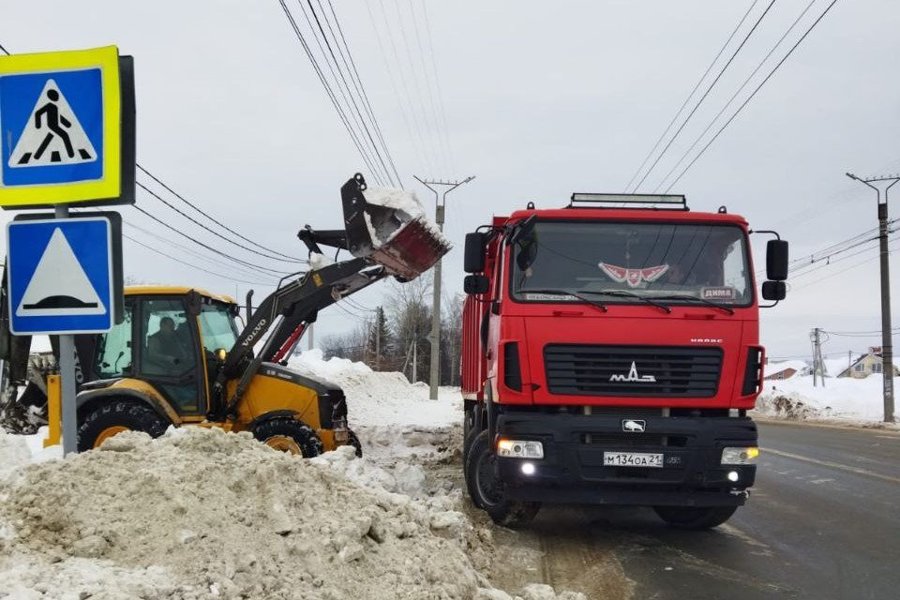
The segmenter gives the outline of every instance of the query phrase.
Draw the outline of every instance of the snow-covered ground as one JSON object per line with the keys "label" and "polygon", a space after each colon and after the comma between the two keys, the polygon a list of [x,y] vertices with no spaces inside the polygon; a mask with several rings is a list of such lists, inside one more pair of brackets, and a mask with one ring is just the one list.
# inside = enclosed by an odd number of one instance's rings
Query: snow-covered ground
{"label": "snow-covered ground", "polygon": [[[196,428],[171,429],[158,440],[130,431],[109,440],[101,449],[61,460],[58,447],[43,449],[40,436],[14,436],[0,430],[0,599],[217,599],[228,598],[317,599],[360,598],[512,600],[513,596],[492,586],[488,576],[494,557],[490,527],[466,517],[459,487],[432,474],[447,467],[460,453],[461,398],[457,389],[442,387],[438,401],[429,400],[427,385],[411,385],[399,373],[375,373],[363,365],[340,359],[323,361],[320,353],[308,352],[292,360],[293,367],[340,383],[347,395],[351,424],[363,442],[365,456],[358,460],[348,447],[308,461],[270,450],[246,435]],[[531,584],[513,592],[525,600],[584,599],[582,594],[556,591],[544,584]]]}
{"label": "snow-covered ground", "polygon": [[[812,375],[799,375],[783,380],[765,380],[763,391],[758,399],[756,413],[767,417],[803,420],[830,421],[846,424],[870,425],[882,422],[884,413],[882,376],[875,374],[863,379],[827,377],[823,386],[820,379],[814,387]],[[895,378],[895,389],[900,381]]]}

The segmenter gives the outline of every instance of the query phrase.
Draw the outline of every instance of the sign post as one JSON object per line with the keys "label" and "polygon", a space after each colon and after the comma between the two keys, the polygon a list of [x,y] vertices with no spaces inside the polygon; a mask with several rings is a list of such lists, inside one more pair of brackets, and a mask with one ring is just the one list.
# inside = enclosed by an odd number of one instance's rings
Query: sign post
{"label": "sign post", "polygon": [[8,225],[7,276],[9,315],[2,315],[12,335],[58,335],[63,446],[64,454],[77,452],[76,355],[74,334],[106,332],[122,318],[121,220],[117,213],[93,213],[69,214],[69,207],[134,203],[135,171],[135,132],[133,64],[131,57],[120,57],[115,46],[96,49],[0,57],[0,206],[6,210],[54,206],[54,214],[22,215]]}

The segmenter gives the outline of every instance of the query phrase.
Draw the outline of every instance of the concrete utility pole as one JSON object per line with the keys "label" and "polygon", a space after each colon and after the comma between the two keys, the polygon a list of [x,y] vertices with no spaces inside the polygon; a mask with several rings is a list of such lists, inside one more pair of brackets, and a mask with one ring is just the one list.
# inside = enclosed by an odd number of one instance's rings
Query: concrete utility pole
{"label": "concrete utility pole", "polygon": [[[432,330],[428,338],[431,344],[430,373],[430,399],[437,400],[440,370],[440,316],[442,259],[439,259],[434,267]],[[435,193],[436,205],[436,222],[439,229],[443,231],[446,195],[458,187],[475,179],[474,175],[458,181],[426,181],[414,175],[415,179]],[[446,189],[441,193],[432,186],[441,186]]]}
{"label": "concrete utility pole", "polygon": [[[890,423],[894,422],[893,359],[891,328],[888,235],[888,192],[900,179],[899,175],[874,177],[866,179],[862,179],[853,174],[848,172],[847,177],[860,182],[875,190],[877,195],[877,213],[879,224],[880,263],[881,281],[882,341],[882,363],[884,414],[884,422]],[[888,182],[884,187],[882,201],[882,188],[872,184]]]}
{"label": "concrete utility pole", "polygon": [[821,351],[821,334],[822,330],[817,327],[811,333],[811,339],[813,343],[813,378],[814,388],[816,385],[816,380],[817,376],[821,381],[824,388],[825,386],[825,379],[826,369],[824,365],[824,360]]}

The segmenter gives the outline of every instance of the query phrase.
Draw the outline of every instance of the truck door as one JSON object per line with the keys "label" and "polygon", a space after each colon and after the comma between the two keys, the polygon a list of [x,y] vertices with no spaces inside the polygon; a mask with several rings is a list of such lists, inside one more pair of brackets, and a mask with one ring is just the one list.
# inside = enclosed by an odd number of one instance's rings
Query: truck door
{"label": "truck door", "polygon": [[199,348],[195,319],[187,312],[184,298],[162,297],[148,297],[140,301],[138,336],[139,343],[138,378],[151,382],[166,398],[181,416],[193,416],[205,413],[206,403],[203,394],[204,387],[202,381],[203,370],[200,365]]}

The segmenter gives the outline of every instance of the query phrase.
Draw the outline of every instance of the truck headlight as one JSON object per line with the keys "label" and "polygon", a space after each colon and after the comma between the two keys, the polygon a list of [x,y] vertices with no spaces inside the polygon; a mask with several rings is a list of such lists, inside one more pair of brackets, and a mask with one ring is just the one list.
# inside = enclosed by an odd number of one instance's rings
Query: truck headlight
{"label": "truck headlight", "polygon": [[537,441],[515,440],[502,438],[497,441],[497,454],[501,457],[510,457],[536,459],[542,459],[544,456],[542,443]]}
{"label": "truck headlight", "polygon": [[721,464],[726,465],[744,465],[753,463],[759,455],[759,447],[727,447],[722,450]]}

